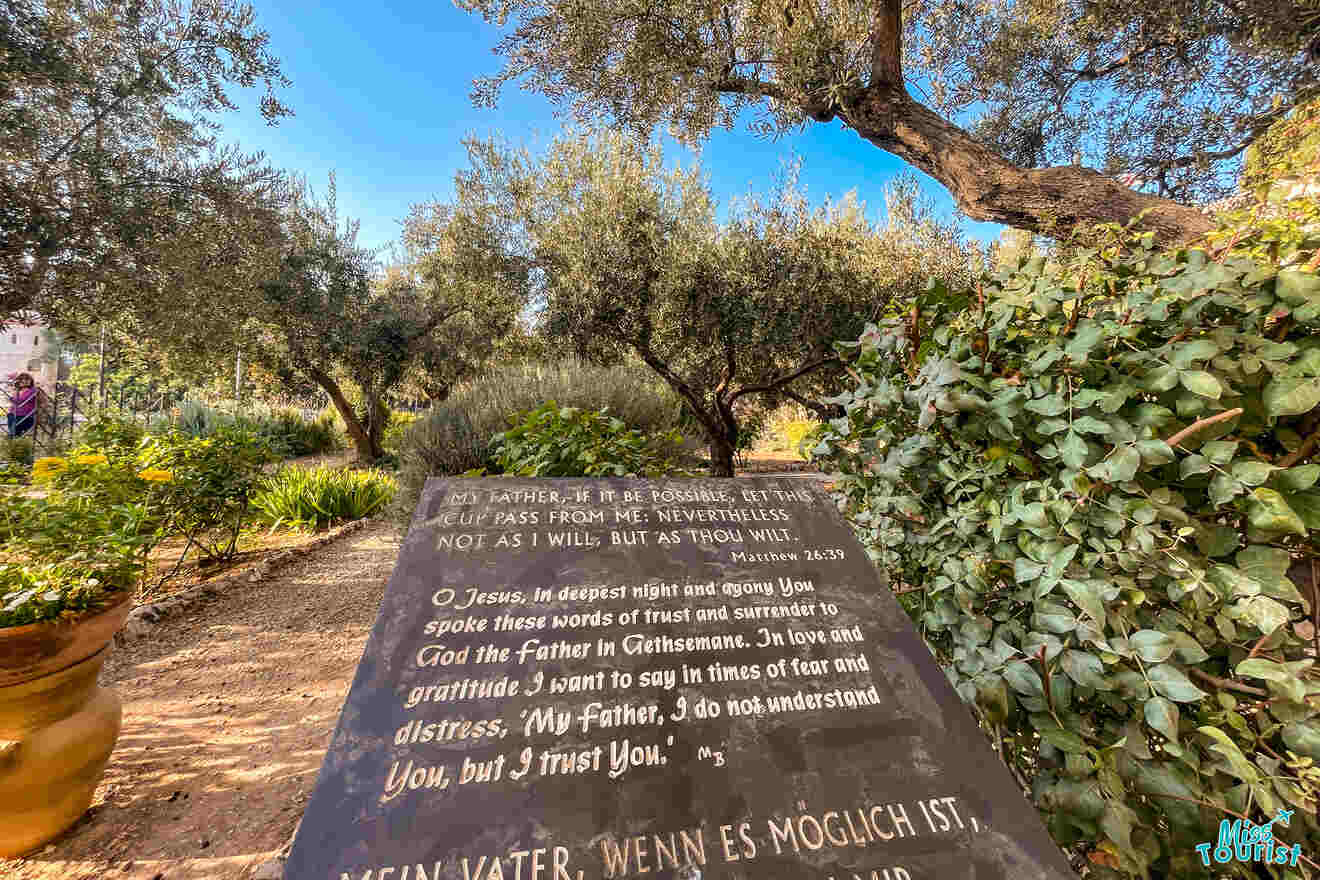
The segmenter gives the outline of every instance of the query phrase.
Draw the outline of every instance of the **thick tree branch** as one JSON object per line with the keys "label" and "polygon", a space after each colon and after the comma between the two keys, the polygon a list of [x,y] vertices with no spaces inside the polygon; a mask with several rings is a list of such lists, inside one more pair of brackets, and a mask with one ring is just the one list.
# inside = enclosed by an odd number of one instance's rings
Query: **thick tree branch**
{"label": "thick tree branch", "polygon": [[730,405],[739,398],[748,394],[770,392],[778,392],[782,387],[823,366],[839,362],[839,357],[829,357],[808,364],[788,375],[762,385],[743,387],[729,397]]}
{"label": "thick tree branch", "polygon": [[931,175],[947,187],[961,209],[973,219],[993,221],[1057,237],[1101,222],[1126,222],[1141,214],[1140,228],[1153,231],[1162,242],[1184,242],[1208,232],[1214,223],[1196,208],[1129,189],[1090,169],[1074,166],[1031,169],[1019,168],[960,128],[911,98],[901,86],[889,88],[873,87],[858,90],[846,98],[838,114],[865,139]]}
{"label": "thick tree branch", "polygon": [[903,82],[902,61],[902,0],[878,0],[872,36],[871,85],[882,85],[892,87],[901,87]]}

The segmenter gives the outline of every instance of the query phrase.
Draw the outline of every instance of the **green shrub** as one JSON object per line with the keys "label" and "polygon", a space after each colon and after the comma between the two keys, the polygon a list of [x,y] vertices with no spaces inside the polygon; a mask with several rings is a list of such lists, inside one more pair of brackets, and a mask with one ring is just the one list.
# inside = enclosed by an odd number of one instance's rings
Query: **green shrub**
{"label": "green shrub", "polygon": [[347,470],[321,466],[311,469],[292,466],[284,468],[263,480],[253,500],[253,506],[275,526],[318,528],[337,522],[359,519],[375,514],[387,505],[397,490],[397,483],[389,474],[377,469]]}
{"label": "green shrub", "polygon": [[101,410],[93,413],[89,419],[81,425],[75,433],[75,442],[82,448],[103,451],[107,453],[135,451],[147,433],[144,426],[131,419],[107,410]]}
{"label": "green shrub", "polygon": [[30,466],[16,461],[1,461],[0,466],[0,485],[10,485],[14,486],[27,484],[30,480],[31,472]]}
{"label": "green shrub", "polygon": [[401,448],[408,429],[422,417],[418,414],[406,411],[391,411],[387,427],[382,437],[382,446],[389,452],[397,453]]}
{"label": "green shrub", "polygon": [[[83,447],[66,457],[48,456],[34,461],[31,480],[46,491],[44,496],[0,495],[0,542],[6,559],[0,566],[0,626],[22,625],[96,607],[115,592],[131,589],[146,570],[147,555],[165,536],[180,534],[205,557],[219,561],[235,553],[237,537],[248,515],[250,494],[273,455],[265,441],[249,432],[223,428],[206,437],[192,437],[179,432],[146,439],[132,455],[113,445],[104,451]],[[94,436],[124,441],[125,433],[113,431]]]}
{"label": "green shrub", "polygon": [[343,448],[345,444],[344,435],[331,423],[319,418],[308,420],[299,412],[291,408],[283,408],[273,412],[271,416],[257,421],[258,433],[267,438],[274,448],[284,453],[285,457],[292,457],[323,454]]}
{"label": "green shrub", "polygon": [[220,428],[207,437],[191,437],[179,432],[151,438],[144,444],[136,462],[144,469],[137,475],[143,479],[157,482],[161,490],[159,502],[164,516],[163,533],[183,535],[208,560],[227,560],[235,553],[239,534],[250,512],[250,500],[263,474],[264,467],[277,458],[265,438],[239,428]]}
{"label": "green shrub", "polygon": [[180,407],[172,428],[192,437],[208,437],[225,430],[241,430],[263,438],[279,458],[324,454],[343,447],[344,439],[341,429],[331,420],[322,415],[310,420],[292,407],[273,408],[260,403],[245,404],[241,413],[230,412],[223,407],[213,407],[199,401],[185,401]]}
{"label": "green shrub", "polygon": [[29,498],[12,495],[0,497],[0,539],[7,561],[0,565],[0,627],[19,626],[53,619],[100,607],[116,594],[132,589],[146,567],[145,552],[153,540],[143,526],[146,505],[120,505],[108,508],[87,506],[59,498]]}
{"label": "green shrub", "polygon": [[34,455],[33,442],[31,437],[25,436],[18,437],[4,436],[3,441],[3,448],[0,453],[5,462],[20,465],[31,465]]}
{"label": "green shrub", "polygon": [[538,408],[515,416],[513,427],[493,437],[495,469],[509,475],[543,477],[604,476],[663,476],[679,472],[674,461],[682,447],[682,438],[676,430],[663,434],[645,435],[605,412],[560,406],[552,400]]}
{"label": "green shrub", "polygon": [[487,376],[454,390],[446,400],[437,404],[406,431],[399,452],[400,491],[394,502],[394,516],[403,523],[410,519],[427,477],[453,475],[493,466],[491,438],[509,427],[512,415],[537,408],[549,400],[586,410],[606,410],[643,435],[663,434],[675,429],[685,430],[682,400],[646,366],[630,365],[605,368],[569,361],[545,365],[507,365],[492,370]]}
{"label": "green shrub", "polygon": [[[1314,463],[1320,408],[1320,277],[1298,265],[1316,252],[1320,231],[1293,230],[1268,264],[1249,257],[1261,243],[1259,229],[1225,237],[1239,246],[1215,260],[1199,249],[1160,253],[1111,229],[1109,245],[1054,268],[1037,258],[961,292],[934,284],[919,301],[918,339],[901,320],[870,328],[850,350],[856,385],[834,399],[849,415],[828,424],[814,453],[836,468],[840,502],[881,570],[901,583],[901,599],[952,681],[1031,794],[1059,844],[1089,851],[1092,877],[1206,877],[1195,845],[1216,840],[1219,820],[1243,813],[1259,824],[1281,809],[1297,809],[1290,823],[1273,825],[1275,838],[1320,852],[1316,807],[1320,783],[1320,687],[1314,655],[1292,625],[1316,614],[1288,574],[1315,563],[1320,528],[1320,464]],[[1215,876],[1257,877],[1251,864],[1215,864]]]}
{"label": "green shrub", "polygon": [[770,412],[765,424],[765,432],[768,436],[766,446],[774,450],[786,450],[794,454],[802,454],[802,446],[806,438],[818,427],[818,423],[811,418],[808,410],[800,404],[794,402],[780,405]]}
{"label": "green shrub", "polygon": [[70,460],[46,456],[33,463],[33,481],[48,490],[44,497],[0,496],[0,541],[6,560],[0,567],[0,627],[24,625],[95,608],[119,591],[132,589],[146,567],[146,553],[159,541],[160,506],[151,482],[141,479],[118,458],[113,464],[107,456],[86,454]]}

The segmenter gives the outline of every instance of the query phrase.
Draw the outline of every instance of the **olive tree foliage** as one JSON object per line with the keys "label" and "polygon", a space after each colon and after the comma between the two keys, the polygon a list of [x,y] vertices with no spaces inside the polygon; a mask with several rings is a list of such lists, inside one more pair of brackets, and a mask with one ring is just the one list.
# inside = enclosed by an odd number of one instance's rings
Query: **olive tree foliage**
{"label": "olive tree foliage", "polygon": [[[822,410],[814,399],[841,366],[832,344],[881,315],[918,287],[910,250],[865,218],[863,207],[851,197],[812,210],[790,173],[772,197],[751,197],[731,207],[726,223],[717,223],[716,206],[698,168],[664,167],[658,147],[615,133],[563,136],[540,158],[487,141],[470,144],[472,168],[463,176],[469,197],[510,218],[505,227],[519,232],[505,253],[511,267],[535,280],[542,334],[590,361],[607,364],[635,355],[659,375],[680,395],[708,438],[714,474],[730,477],[741,430],[736,406],[751,395],[784,396]],[[908,193],[905,200],[912,223],[927,223]]]}
{"label": "olive tree foliage", "polygon": [[1305,50],[1320,28],[1320,5],[1311,0],[1244,0],[1222,3],[1182,0],[1155,5],[1122,1],[1038,0],[982,4],[975,15],[951,15],[948,0],[923,0],[908,8],[909,62],[913,73],[929,83],[932,106],[950,117],[964,117],[973,106],[978,112],[970,131],[1023,168],[1067,164],[1075,157],[1107,174],[1133,173],[1143,189],[1184,202],[1214,200],[1232,192],[1243,154],[1257,137],[1318,89],[1320,68]]}
{"label": "olive tree foliage", "polygon": [[225,90],[232,85],[248,88],[264,83],[261,112],[272,124],[291,112],[275,98],[274,89],[287,84],[249,5],[227,0],[9,0],[0,19],[0,236],[0,319],[33,308],[56,320],[77,324],[93,312],[168,297],[208,269],[215,275],[233,264],[215,247],[201,252],[216,262],[185,267],[162,258],[168,242],[195,225],[224,226],[214,222],[279,180],[258,158],[216,147],[214,115],[236,107]]}
{"label": "olive tree foliage", "polygon": [[[374,253],[357,245],[357,223],[338,219],[333,177],[325,198],[318,199],[305,185],[295,188],[284,218],[285,250],[274,273],[256,285],[244,334],[257,340],[250,348],[254,358],[278,371],[297,370],[313,380],[327,393],[342,418],[359,460],[370,461],[383,455],[382,439],[388,416],[384,398],[419,362],[437,365],[456,353],[473,357],[508,330],[521,304],[516,292],[482,278],[473,265],[462,263],[469,253],[444,223],[426,230],[432,249],[414,263],[378,271]],[[359,412],[341,384],[345,376],[360,392],[364,408]],[[478,240],[471,225],[462,225],[468,241]]]}
{"label": "olive tree foliage", "polygon": [[[1209,231],[1209,219],[1182,201],[1218,192],[1250,138],[1317,89],[1317,68],[1307,46],[1319,19],[1312,0],[1236,0],[1145,4],[1132,0],[909,0],[730,0],[726,2],[615,0],[459,0],[459,4],[508,30],[496,49],[507,60],[501,72],[476,80],[474,99],[491,106],[509,81],[540,91],[584,121],[609,119],[641,132],[665,124],[690,140],[703,139],[714,126],[732,127],[745,110],[756,110],[753,129],[770,137],[809,122],[836,121],[942,182],[969,216],[1054,235],[1098,222],[1123,222],[1144,212],[1142,225],[1169,240],[1184,240]],[[1151,193],[1132,190],[1108,176],[1123,170],[1137,171]],[[924,82],[933,90],[923,103],[912,96]]]}

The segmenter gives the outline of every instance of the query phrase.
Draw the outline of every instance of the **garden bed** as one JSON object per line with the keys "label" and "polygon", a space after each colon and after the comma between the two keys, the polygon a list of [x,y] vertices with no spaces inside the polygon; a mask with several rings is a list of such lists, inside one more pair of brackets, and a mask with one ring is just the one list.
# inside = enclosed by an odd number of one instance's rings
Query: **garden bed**
{"label": "garden bed", "polygon": [[102,684],[113,686],[124,701],[124,730],[89,812],[54,843],[22,860],[0,861],[0,875],[8,880],[154,880],[245,880],[287,842],[306,803],[397,553],[399,537],[386,523],[372,523],[255,583],[241,577],[209,601],[170,618],[152,637],[115,648],[102,675]]}

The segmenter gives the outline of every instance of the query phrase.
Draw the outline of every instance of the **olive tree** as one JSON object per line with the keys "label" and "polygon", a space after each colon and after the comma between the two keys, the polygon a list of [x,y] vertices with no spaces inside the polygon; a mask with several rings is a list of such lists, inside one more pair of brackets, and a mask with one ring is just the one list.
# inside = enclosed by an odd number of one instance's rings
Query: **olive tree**
{"label": "olive tree", "polygon": [[[243,327],[256,339],[253,357],[277,370],[298,371],[316,382],[328,395],[340,415],[360,460],[371,461],[383,455],[382,438],[387,418],[385,398],[419,363],[439,364],[454,352],[473,359],[508,331],[520,308],[517,291],[489,281],[464,264],[464,244],[455,245],[457,223],[440,224],[429,232],[432,249],[414,263],[379,272],[373,253],[357,244],[357,223],[338,221],[333,178],[326,198],[318,200],[305,188],[296,189],[285,217],[285,250],[273,275],[259,282],[249,296],[250,317]],[[359,413],[341,384],[345,376],[359,389],[365,407]]]}
{"label": "olive tree", "polygon": [[[274,88],[287,84],[249,5],[230,0],[163,2],[132,0],[8,0],[0,17],[0,211],[0,320],[32,308],[61,323],[84,323],[90,313],[168,299],[199,277],[161,256],[173,239],[189,228],[223,218],[278,179],[260,158],[217,147],[215,114],[235,108],[226,88],[265,85],[260,111],[272,124],[291,112],[275,98]],[[232,263],[221,258],[210,270],[216,275]]]}
{"label": "olive tree", "polygon": [[866,219],[862,206],[851,197],[812,210],[790,174],[771,198],[752,197],[731,207],[726,223],[718,222],[715,204],[698,168],[665,168],[658,147],[614,133],[562,136],[541,159],[491,142],[471,144],[472,168],[464,177],[469,197],[510,213],[508,226],[522,233],[504,258],[535,279],[542,333],[591,361],[606,363],[635,355],[677,391],[707,435],[713,474],[730,477],[741,430],[735,405],[754,395],[789,397],[820,409],[814,397],[842,367],[832,345],[905,300],[925,276],[912,270],[914,243],[899,241]]}
{"label": "olive tree", "polygon": [[1185,240],[1210,230],[1210,221],[1189,201],[1222,193],[1232,182],[1232,169],[1254,137],[1320,88],[1320,11],[1311,0],[1176,0],[1155,5],[1132,0],[878,0],[839,2],[816,0],[666,0],[456,0],[507,30],[496,49],[507,61],[500,73],[476,80],[474,97],[492,106],[509,81],[541,91],[583,120],[607,119],[643,132],[665,124],[692,141],[705,137],[714,126],[732,127],[746,109],[756,111],[753,128],[766,136],[833,120],[940,181],[969,217],[1055,235],[1100,222],[1124,222],[1145,211],[1141,224],[1166,239]]}

